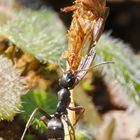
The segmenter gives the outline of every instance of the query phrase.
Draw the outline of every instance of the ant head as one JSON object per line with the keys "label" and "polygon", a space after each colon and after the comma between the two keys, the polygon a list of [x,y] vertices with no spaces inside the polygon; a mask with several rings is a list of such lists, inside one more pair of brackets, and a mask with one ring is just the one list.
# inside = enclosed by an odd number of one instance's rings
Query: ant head
{"label": "ant head", "polygon": [[71,89],[73,88],[75,84],[76,78],[75,74],[70,71],[66,71],[66,73],[65,71],[59,80],[59,85],[64,88]]}
{"label": "ant head", "polygon": [[62,139],[63,140],[64,138],[64,127],[62,122],[61,119],[55,117],[53,118],[52,119],[48,121],[48,133],[47,131],[48,135],[48,139]]}

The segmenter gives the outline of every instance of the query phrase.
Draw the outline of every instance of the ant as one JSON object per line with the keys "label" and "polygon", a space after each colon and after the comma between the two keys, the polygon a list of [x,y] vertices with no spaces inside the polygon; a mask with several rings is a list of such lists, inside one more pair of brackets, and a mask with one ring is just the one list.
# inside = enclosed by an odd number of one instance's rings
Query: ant
{"label": "ant", "polygon": [[[71,103],[70,93],[70,89],[74,88],[76,77],[68,71],[67,72],[63,74],[61,78],[59,80],[59,85],[62,87],[58,93],[58,102],[56,111],[54,115],[50,115],[46,112],[43,110],[39,108],[35,109],[31,115],[25,127],[23,134],[21,138],[21,140],[23,140],[23,139],[28,128],[32,121],[32,120],[37,112],[39,111],[44,116],[39,119],[46,125],[47,129],[48,127],[48,131],[47,133],[48,139],[64,140],[65,133],[64,132],[64,126],[62,120],[62,119],[67,123],[69,130],[70,139],[76,140],[75,135],[74,129],[68,117],[68,114],[67,109],[71,110],[72,111],[80,111],[80,115],[78,116],[74,125],[77,123],[81,115],[82,114],[83,114],[85,110],[83,107],[79,106],[73,107],[69,107],[70,101]],[[70,130],[72,130],[73,138],[72,138]],[[46,122],[46,120],[47,119],[50,121]]]}

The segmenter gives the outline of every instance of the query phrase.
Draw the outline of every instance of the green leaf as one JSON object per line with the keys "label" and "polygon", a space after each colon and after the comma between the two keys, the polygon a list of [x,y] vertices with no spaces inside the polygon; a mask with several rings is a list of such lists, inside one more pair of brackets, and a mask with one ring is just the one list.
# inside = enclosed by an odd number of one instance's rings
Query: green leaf
{"label": "green leaf", "polygon": [[109,61],[111,60],[115,62],[115,64],[113,64],[103,65],[101,68],[101,73],[104,75],[106,75],[113,79],[118,81],[121,85],[124,91],[127,95],[133,99],[138,103],[140,100],[140,75],[139,71],[140,65],[140,57],[134,54],[134,52],[130,49],[129,45],[123,43],[121,40],[112,38],[109,33],[102,35],[97,45],[97,52],[96,63],[98,62]]}
{"label": "green leaf", "polygon": [[[24,110],[24,113],[21,114],[21,118],[26,122],[27,122],[30,116],[34,109],[39,108],[43,109],[45,111],[49,114],[54,114],[55,110],[56,112],[57,97],[51,93],[43,91],[30,91],[30,92],[23,96],[22,99],[23,104],[22,102],[23,109],[21,110]],[[44,126],[40,120],[38,119],[43,115],[38,112],[35,116],[34,118],[35,118],[33,122],[34,123],[34,127],[40,130],[40,131],[44,131]]]}
{"label": "green leaf", "polygon": [[26,9],[21,11],[20,11],[18,15],[16,15],[14,19],[9,21],[0,28],[0,35],[3,36],[8,39],[13,43],[21,50],[30,54],[39,60],[40,62],[45,63],[49,62],[50,63],[56,63],[60,64],[61,62],[64,63],[64,61],[62,61],[61,55],[64,50],[66,46],[66,31],[62,23],[58,17],[56,13],[51,10],[41,10],[37,11]]}
{"label": "green leaf", "polygon": [[29,134],[25,136],[25,140],[33,140],[34,138],[34,136],[33,135],[29,135]]}

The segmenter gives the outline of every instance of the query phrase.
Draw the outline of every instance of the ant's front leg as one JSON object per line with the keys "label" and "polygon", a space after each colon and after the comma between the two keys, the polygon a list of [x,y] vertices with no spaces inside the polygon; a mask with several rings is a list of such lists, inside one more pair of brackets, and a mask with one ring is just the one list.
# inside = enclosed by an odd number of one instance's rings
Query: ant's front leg
{"label": "ant's front leg", "polygon": [[85,109],[81,106],[78,106],[74,107],[68,107],[69,110],[73,111],[77,112],[75,111],[80,111],[80,113],[76,119],[76,120],[73,126],[75,126],[79,120],[80,120],[83,115],[85,111]]}
{"label": "ant's front leg", "polygon": [[[32,113],[30,116],[30,117],[27,123],[26,124],[24,131],[20,140],[23,140],[26,132],[29,127],[31,124],[34,117],[37,112],[39,112],[45,116],[46,118],[50,120],[52,117],[46,112],[42,109],[40,108],[36,108]],[[42,121],[44,122],[43,119]],[[46,123],[45,124],[46,126]]]}

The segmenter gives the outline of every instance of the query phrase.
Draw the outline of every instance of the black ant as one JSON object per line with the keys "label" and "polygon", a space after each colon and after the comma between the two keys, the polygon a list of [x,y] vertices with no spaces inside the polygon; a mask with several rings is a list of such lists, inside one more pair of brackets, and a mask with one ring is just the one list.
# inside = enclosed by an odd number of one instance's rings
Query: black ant
{"label": "black ant", "polygon": [[[60,140],[64,140],[65,133],[64,132],[64,126],[62,120],[62,119],[67,123],[69,131],[70,139],[76,140],[75,135],[74,129],[68,117],[68,114],[67,109],[71,110],[72,111],[80,111],[80,113],[79,118],[78,116],[74,125],[76,124],[81,116],[81,114],[83,114],[85,110],[84,108],[80,106],[74,107],[69,107],[70,101],[71,103],[70,93],[70,89],[74,88],[76,78],[74,74],[73,75],[70,71],[66,71],[59,80],[59,84],[62,88],[58,93],[58,102],[56,111],[54,115],[50,115],[46,112],[43,110],[39,108],[35,109],[31,115],[26,125],[25,129],[21,138],[21,140],[23,140],[24,136],[36,113],[39,112],[44,115],[44,116],[39,119],[46,125],[48,129],[47,134],[47,136],[49,140],[53,139]],[[71,135],[70,129],[72,131],[73,137]],[[46,122],[46,120],[47,119],[50,121]]]}

